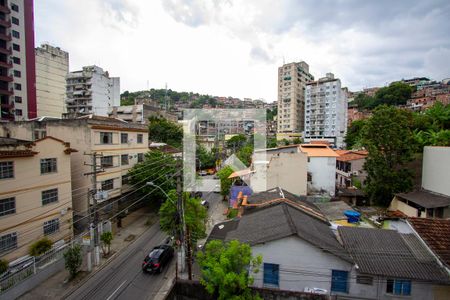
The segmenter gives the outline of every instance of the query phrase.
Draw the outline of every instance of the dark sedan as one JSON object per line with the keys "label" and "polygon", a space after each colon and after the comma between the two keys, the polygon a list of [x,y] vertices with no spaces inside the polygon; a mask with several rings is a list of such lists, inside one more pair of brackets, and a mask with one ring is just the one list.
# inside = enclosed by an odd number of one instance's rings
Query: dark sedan
{"label": "dark sedan", "polygon": [[169,264],[174,255],[174,248],[169,245],[161,245],[154,248],[145,258],[142,264],[142,271],[150,273],[161,273],[165,267]]}

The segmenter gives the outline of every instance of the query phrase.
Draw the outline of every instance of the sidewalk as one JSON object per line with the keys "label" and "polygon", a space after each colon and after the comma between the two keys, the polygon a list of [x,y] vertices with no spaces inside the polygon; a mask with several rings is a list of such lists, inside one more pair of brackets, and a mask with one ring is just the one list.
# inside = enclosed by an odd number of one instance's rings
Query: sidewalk
{"label": "sidewalk", "polygon": [[19,299],[33,300],[56,299],[61,299],[70,290],[83,283],[92,274],[104,266],[107,262],[115,257],[120,251],[124,249],[136,239],[140,235],[152,225],[147,223],[149,219],[153,220],[153,224],[156,222],[157,216],[155,212],[151,212],[149,208],[142,208],[125,217],[122,222],[123,228],[116,230],[111,244],[111,255],[107,258],[101,258],[101,264],[94,269],[91,273],[83,271],[79,274],[75,280],[68,282],[67,281],[69,274],[66,270],[64,270],[55,274],[49,278],[42,284],[20,297]]}

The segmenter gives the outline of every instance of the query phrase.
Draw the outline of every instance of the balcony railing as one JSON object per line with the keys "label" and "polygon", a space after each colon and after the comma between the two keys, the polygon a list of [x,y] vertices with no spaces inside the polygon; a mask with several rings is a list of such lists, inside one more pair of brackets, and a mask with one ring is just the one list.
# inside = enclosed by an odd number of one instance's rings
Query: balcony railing
{"label": "balcony railing", "polygon": [[12,63],[9,63],[0,61],[0,67],[11,68],[13,67]]}
{"label": "balcony railing", "polygon": [[1,20],[0,18],[0,25],[4,26],[8,28],[11,27],[11,20]]}
{"label": "balcony railing", "polygon": [[7,41],[11,41],[12,39],[10,34],[8,34],[0,33],[0,39],[6,40]]}
{"label": "balcony railing", "polygon": [[14,79],[10,76],[0,75],[0,81],[12,82],[13,80]]}
{"label": "balcony railing", "polygon": [[10,48],[4,48],[0,47],[0,53],[6,54],[8,55],[12,54],[12,49]]}
{"label": "balcony railing", "polygon": [[10,96],[14,94],[14,90],[12,88],[8,90],[9,89],[4,89],[0,88],[0,95],[8,95]]}
{"label": "balcony railing", "polygon": [[11,13],[11,11],[9,7],[5,6],[0,6],[0,12],[3,12],[7,14]]}

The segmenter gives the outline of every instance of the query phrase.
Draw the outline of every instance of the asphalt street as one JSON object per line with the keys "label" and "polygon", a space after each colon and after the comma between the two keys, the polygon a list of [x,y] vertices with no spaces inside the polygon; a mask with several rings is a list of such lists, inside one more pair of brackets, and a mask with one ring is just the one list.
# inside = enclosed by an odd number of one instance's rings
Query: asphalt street
{"label": "asphalt street", "polygon": [[165,268],[161,274],[152,275],[143,273],[141,269],[141,264],[146,254],[154,247],[163,243],[167,237],[166,233],[161,232],[159,226],[159,221],[143,234],[133,243],[102,269],[96,273],[86,282],[65,299],[103,299],[107,300],[120,299],[153,299],[165,282],[172,279],[172,275],[174,275],[175,259]]}

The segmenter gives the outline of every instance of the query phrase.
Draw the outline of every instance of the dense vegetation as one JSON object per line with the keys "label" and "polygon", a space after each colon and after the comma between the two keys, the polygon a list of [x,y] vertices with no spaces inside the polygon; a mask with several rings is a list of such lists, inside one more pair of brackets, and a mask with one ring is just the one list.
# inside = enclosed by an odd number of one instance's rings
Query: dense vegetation
{"label": "dense vegetation", "polygon": [[407,84],[400,82],[392,82],[389,86],[380,88],[376,93],[374,97],[371,97],[365,94],[361,93],[356,96],[353,103],[360,109],[368,109],[370,110],[384,104],[389,105],[406,105],[407,100],[411,98],[411,93],[415,90]]}
{"label": "dense vegetation", "polygon": [[[167,94],[168,105],[170,106],[177,102],[186,103],[190,103],[190,108],[202,108],[204,104],[208,104],[214,106],[216,105],[216,99],[209,95],[203,95],[198,93],[188,92],[179,92],[168,89]],[[157,102],[162,106],[165,104],[166,96],[166,89],[153,89],[143,91],[132,92],[126,91],[121,94],[121,105],[132,105],[137,97],[145,96]]]}

